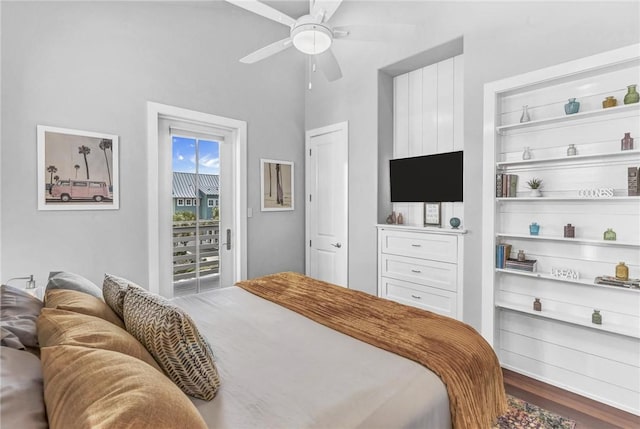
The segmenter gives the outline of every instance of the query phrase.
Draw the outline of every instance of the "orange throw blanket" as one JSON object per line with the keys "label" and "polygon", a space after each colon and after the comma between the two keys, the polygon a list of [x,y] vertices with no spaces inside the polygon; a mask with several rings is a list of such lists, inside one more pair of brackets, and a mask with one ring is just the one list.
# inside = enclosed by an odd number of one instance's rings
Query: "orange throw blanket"
{"label": "orange throw blanket", "polygon": [[472,327],[459,321],[398,303],[310,278],[297,273],[284,272],[239,282],[236,285],[256,295],[294,311],[330,328],[422,364],[438,375],[445,385],[448,393],[453,427],[459,429],[489,429],[497,418],[507,410],[507,405],[500,365],[492,348]]}

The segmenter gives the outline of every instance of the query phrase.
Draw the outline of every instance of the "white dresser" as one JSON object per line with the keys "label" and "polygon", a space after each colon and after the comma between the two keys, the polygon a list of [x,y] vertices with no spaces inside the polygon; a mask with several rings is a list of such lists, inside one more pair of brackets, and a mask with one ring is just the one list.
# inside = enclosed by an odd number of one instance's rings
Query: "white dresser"
{"label": "white dresser", "polygon": [[378,225],[378,296],[461,320],[463,320],[463,271],[462,267],[463,253],[463,234],[467,231],[441,228],[427,228],[396,225]]}

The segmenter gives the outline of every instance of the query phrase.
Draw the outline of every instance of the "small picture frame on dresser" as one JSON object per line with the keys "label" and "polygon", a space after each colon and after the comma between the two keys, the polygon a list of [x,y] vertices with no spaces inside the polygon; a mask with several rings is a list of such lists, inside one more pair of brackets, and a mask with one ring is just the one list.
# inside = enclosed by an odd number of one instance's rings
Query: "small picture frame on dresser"
{"label": "small picture frame on dresser", "polygon": [[424,202],[424,226],[441,226],[441,202]]}

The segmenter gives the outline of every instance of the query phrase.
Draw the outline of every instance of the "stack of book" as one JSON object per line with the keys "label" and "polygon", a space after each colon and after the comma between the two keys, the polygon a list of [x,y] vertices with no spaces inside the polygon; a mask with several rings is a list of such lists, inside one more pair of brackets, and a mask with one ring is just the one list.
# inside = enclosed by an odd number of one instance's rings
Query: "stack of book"
{"label": "stack of book", "polygon": [[517,185],[518,180],[518,176],[514,174],[496,174],[496,197],[516,197]]}
{"label": "stack of book", "polygon": [[537,260],[526,260],[520,261],[516,259],[506,259],[504,268],[523,271],[534,272],[536,271],[536,266]]}
{"label": "stack of book", "polygon": [[497,244],[496,247],[496,268],[505,268],[505,261],[509,258],[512,245],[508,244]]}
{"label": "stack of book", "polygon": [[601,284],[621,287],[637,289],[640,289],[640,279],[636,279],[620,280],[615,277],[611,276],[599,276],[595,278],[595,284]]}

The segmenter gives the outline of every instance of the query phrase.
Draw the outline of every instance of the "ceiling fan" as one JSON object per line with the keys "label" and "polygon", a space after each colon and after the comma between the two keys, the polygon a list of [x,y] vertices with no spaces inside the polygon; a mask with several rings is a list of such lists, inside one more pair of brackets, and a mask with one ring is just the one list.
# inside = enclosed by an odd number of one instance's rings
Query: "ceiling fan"
{"label": "ceiling fan", "polygon": [[259,61],[284,50],[292,46],[304,53],[311,56],[315,56],[319,67],[330,82],[342,78],[342,72],[334,55],[330,48],[334,39],[347,36],[350,32],[333,28],[328,22],[341,4],[343,0],[310,0],[309,14],[295,19],[257,0],[226,0],[227,2],[287,26],[291,29],[289,37],[270,44],[242,58],[240,62],[250,64]]}

